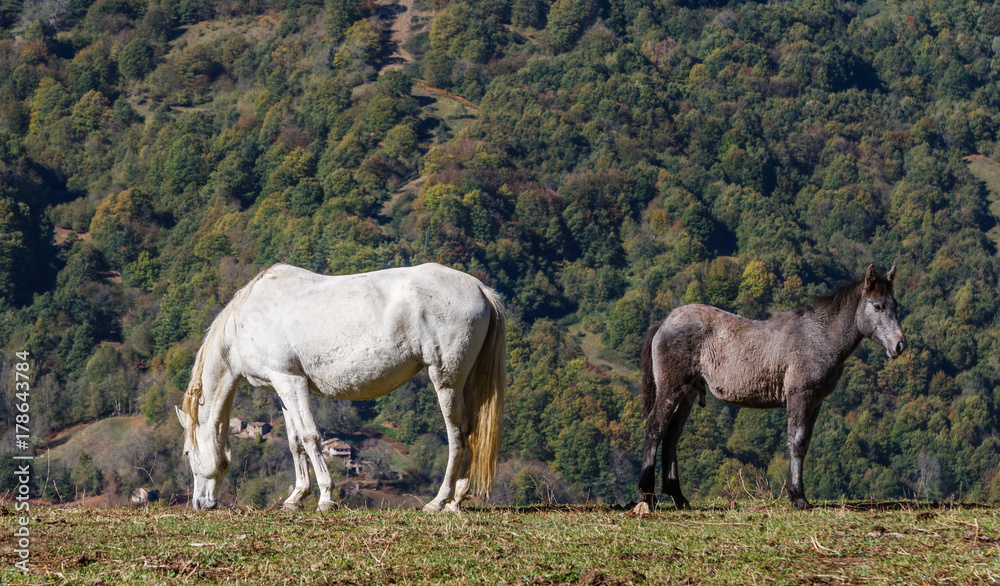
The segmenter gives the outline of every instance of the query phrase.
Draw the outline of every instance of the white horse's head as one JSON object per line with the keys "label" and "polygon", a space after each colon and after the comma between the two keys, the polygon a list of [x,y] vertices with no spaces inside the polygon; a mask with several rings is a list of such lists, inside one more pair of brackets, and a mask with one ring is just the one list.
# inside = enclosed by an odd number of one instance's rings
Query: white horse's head
{"label": "white horse's head", "polygon": [[191,502],[194,509],[212,509],[217,506],[221,483],[231,466],[231,454],[227,433],[221,433],[210,425],[200,425],[197,419],[175,406],[178,418],[185,431],[184,453],[190,464],[194,480],[194,487]]}

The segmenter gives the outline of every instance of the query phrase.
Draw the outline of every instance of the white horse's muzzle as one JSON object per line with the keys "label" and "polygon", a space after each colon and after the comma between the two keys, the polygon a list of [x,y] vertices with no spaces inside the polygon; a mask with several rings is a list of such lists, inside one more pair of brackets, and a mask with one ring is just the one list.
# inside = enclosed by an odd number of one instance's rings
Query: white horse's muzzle
{"label": "white horse's muzzle", "polygon": [[195,510],[206,510],[215,509],[218,505],[217,501],[210,498],[205,497],[201,498],[196,498],[192,500],[192,505]]}

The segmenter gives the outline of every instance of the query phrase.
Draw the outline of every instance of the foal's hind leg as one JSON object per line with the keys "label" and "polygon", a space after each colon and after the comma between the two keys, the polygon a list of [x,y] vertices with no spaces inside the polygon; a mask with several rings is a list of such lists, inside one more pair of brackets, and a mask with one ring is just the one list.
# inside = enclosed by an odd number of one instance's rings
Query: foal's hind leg
{"label": "foal's hind leg", "polygon": [[663,493],[671,496],[677,509],[691,508],[689,502],[684,496],[680,488],[677,458],[677,446],[681,433],[693,407],[693,399],[686,397],[680,401],[670,421],[666,431],[662,451],[662,487]]}
{"label": "foal's hind leg", "polygon": [[654,405],[646,419],[646,432],[643,453],[642,470],[638,487],[643,499],[633,511],[639,514],[651,513],[656,507],[657,501],[655,493],[655,470],[657,451],[667,427],[668,417],[672,415],[676,409],[680,394],[674,387],[667,387],[671,389],[661,393],[658,387]]}

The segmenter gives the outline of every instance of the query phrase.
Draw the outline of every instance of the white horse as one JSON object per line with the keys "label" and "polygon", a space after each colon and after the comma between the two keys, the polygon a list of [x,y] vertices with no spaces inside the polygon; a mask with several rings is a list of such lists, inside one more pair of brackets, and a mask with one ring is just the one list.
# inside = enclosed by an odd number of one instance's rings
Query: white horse
{"label": "white horse", "polygon": [[185,449],[194,477],[193,508],[210,509],[216,506],[221,483],[231,464],[228,429],[235,388],[241,377],[256,387],[273,389],[281,400],[296,477],[294,488],[283,507],[296,510],[311,492],[306,458],[312,462],[320,492],[318,510],[333,509],[332,479],[321,453],[321,439],[308,404],[309,389],[338,399],[365,400],[387,395],[426,366],[443,411],[449,444],[449,458],[440,491],[423,510],[460,512],[473,478],[478,492],[487,492],[495,474],[499,448],[505,385],[505,316],[497,294],[472,276],[435,264],[343,276],[324,276],[281,263],[266,269],[240,290],[214,320],[196,357],[190,383],[177,414],[185,431]]}

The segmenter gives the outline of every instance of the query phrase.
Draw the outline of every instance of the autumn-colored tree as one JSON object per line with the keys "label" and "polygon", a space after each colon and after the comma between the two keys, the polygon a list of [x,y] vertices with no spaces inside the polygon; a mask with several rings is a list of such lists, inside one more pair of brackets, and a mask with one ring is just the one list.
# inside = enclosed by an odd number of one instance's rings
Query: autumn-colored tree
{"label": "autumn-colored tree", "polygon": [[110,121],[112,114],[107,97],[95,90],[91,90],[81,97],[72,110],[71,118],[74,130],[82,136],[89,132],[99,129]]}

